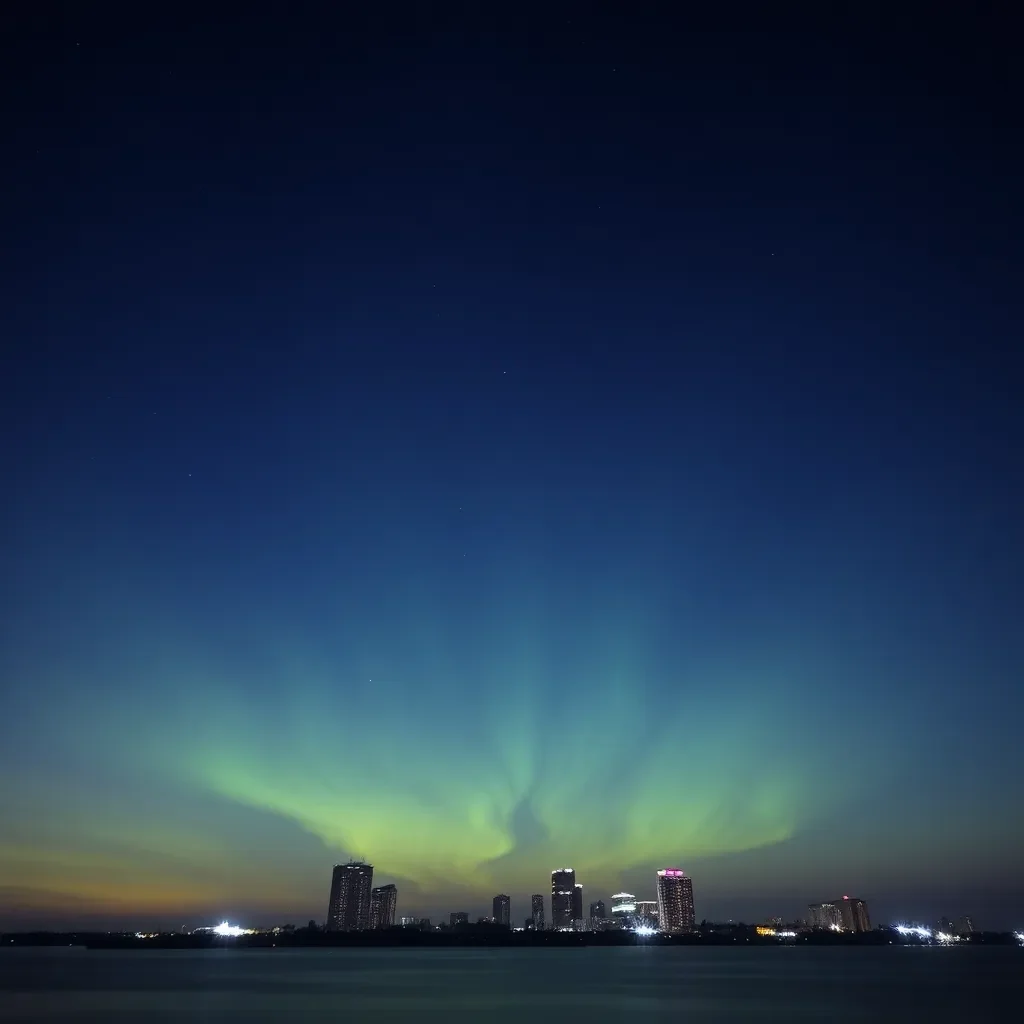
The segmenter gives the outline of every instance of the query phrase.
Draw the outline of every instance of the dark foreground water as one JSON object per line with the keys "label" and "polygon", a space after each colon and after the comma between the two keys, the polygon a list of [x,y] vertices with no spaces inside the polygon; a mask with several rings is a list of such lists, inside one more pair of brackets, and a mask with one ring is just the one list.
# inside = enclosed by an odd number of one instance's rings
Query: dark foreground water
{"label": "dark foreground water", "polygon": [[243,1021],[249,1024],[268,1022],[462,1022],[537,1024],[548,1021],[600,1024],[607,1021],[765,1022],[836,1021],[968,1023],[1019,1019],[1024,995],[1024,948],[793,948],[724,949],[629,947],[578,949],[334,950],[87,951],[78,949],[0,950],[0,1021],[97,1022]]}

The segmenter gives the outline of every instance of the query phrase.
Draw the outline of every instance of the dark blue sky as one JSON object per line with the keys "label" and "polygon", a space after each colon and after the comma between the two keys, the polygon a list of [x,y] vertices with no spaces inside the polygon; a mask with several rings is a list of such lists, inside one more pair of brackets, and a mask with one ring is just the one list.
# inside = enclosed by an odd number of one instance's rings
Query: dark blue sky
{"label": "dark blue sky", "polygon": [[711,25],[673,11],[633,16],[558,5],[544,10],[245,15],[234,21],[31,12],[10,20],[5,44],[0,337],[4,338],[0,674],[0,922],[322,915],[332,862],[356,853],[400,885],[399,912],[484,911],[493,892],[544,892],[549,870],[572,863],[592,899],[625,885],[651,899],[654,868],[678,864],[694,876],[698,917],[797,914],[806,903],[855,891],[879,918],[972,914],[994,927],[1020,926],[1022,641],[1021,163],[1010,96],[1021,86],[1004,23],[984,13],[912,23],[859,15]]}

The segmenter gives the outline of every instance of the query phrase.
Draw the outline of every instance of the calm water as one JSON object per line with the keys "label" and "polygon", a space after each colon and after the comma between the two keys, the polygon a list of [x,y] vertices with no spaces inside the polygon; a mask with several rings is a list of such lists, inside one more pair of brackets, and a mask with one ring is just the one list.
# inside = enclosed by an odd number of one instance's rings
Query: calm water
{"label": "calm water", "polygon": [[975,1022],[1017,1019],[1024,982],[1024,950],[1005,948],[764,949],[624,948],[572,950],[323,950],[96,952],[74,949],[0,950],[0,1022],[197,1021],[304,1022],[483,1021],[487,1024],[559,1022],[653,1021],[724,1022],[824,1021]]}

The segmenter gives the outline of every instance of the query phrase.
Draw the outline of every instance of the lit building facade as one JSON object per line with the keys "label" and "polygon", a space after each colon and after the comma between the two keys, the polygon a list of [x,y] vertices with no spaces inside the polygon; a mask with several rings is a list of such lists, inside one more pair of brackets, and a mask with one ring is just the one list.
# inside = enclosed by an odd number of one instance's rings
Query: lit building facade
{"label": "lit building facade", "polygon": [[551,908],[552,927],[556,930],[573,928],[574,897],[575,889],[575,874],[574,869],[568,868],[553,871],[551,877]]}
{"label": "lit building facade", "polygon": [[592,922],[602,922],[606,920],[606,908],[603,901],[599,900],[591,903],[589,908],[590,914],[590,918]]}
{"label": "lit building facade", "polygon": [[656,901],[636,901],[635,919],[637,924],[652,927],[657,927],[659,919],[658,905]]}
{"label": "lit building facade", "polygon": [[373,866],[362,862],[350,862],[334,866],[326,927],[327,931],[351,931],[366,930],[370,924],[370,907]]}
{"label": "lit building facade", "polygon": [[870,920],[866,903],[862,900],[847,895],[830,902],[808,905],[808,922],[813,929],[855,932],[865,932],[871,929]]}
{"label": "lit building facade", "polygon": [[840,930],[842,926],[840,912],[835,903],[821,903],[808,905],[807,923],[812,929],[821,930]]}
{"label": "lit building facade", "polygon": [[695,916],[692,880],[680,869],[670,868],[657,871],[658,919],[660,930],[667,932],[688,932],[693,930],[695,925]]}
{"label": "lit building facade", "polygon": [[371,889],[369,920],[369,928],[377,930],[390,928],[394,926],[397,897],[397,889],[394,883]]}
{"label": "lit building facade", "polygon": [[531,906],[533,926],[535,930],[542,931],[545,927],[545,919],[544,904],[545,900],[543,894],[533,894],[531,898]]}
{"label": "lit building facade", "polygon": [[862,900],[847,896],[843,896],[841,900],[835,901],[839,909],[841,925],[845,931],[856,932],[866,932],[871,930],[870,921],[866,903]]}
{"label": "lit building facade", "polygon": [[612,896],[611,919],[615,926],[623,928],[632,928],[636,910],[635,895],[625,892],[621,892]]}
{"label": "lit building facade", "polygon": [[499,894],[494,897],[492,903],[492,917],[495,923],[505,927],[510,927],[510,896],[503,894]]}
{"label": "lit building facade", "polygon": [[585,922],[583,914],[583,886],[579,883],[575,883],[573,888],[572,909],[573,927],[578,930],[585,927]]}

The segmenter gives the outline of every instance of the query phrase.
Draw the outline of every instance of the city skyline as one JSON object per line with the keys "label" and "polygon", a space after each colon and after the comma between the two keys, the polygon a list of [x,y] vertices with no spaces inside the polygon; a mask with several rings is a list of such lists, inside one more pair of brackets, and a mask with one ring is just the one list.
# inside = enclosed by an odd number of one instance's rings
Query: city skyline
{"label": "city skyline", "polygon": [[571,864],[559,921],[623,892],[650,903],[656,871],[678,864],[696,881],[698,914],[717,920],[799,916],[810,903],[856,895],[881,920],[974,919],[991,927],[1024,927],[1023,745],[1024,349],[1020,343],[1020,177],[1008,78],[1020,62],[990,16],[967,5],[914,20],[818,5],[798,17],[767,9],[740,24],[671,4],[506,12],[485,4],[391,12],[375,5],[327,5],[317,16],[276,18],[264,4],[173,18],[141,4],[130,19],[77,4],[14,4],[7,28],[3,267],[0,481],[0,929],[325,918],[325,864],[372,862],[374,887],[397,886],[399,914],[487,916],[500,892],[523,922],[558,866]]}
{"label": "city skyline", "polygon": [[[784,924],[849,933],[870,931],[874,927],[895,927],[908,934],[928,932],[939,937],[966,937],[977,931],[1007,931],[999,928],[977,928],[972,914],[960,912],[952,919],[944,913],[931,928],[905,927],[899,922],[928,920],[928,914],[904,913],[890,923],[872,924],[866,901],[847,895],[822,903],[808,903],[801,913],[774,913],[747,912],[727,919],[695,913],[692,880],[682,869],[658,869],[654,879],[655,900],[645,900],[625,891],[610,895],[610,914],[603,898],[590,902],[586,917],[576,914],[584,885],[572,880],[572,891],[563,888],[574,876],[573,868],[552,871],[552,892],[549,898],[537,893],[520,900],[532,910],[523,923],[528,930],[548,930],[547,900],[569,905],[574,915],[570,926],[563,924],[559,931],[602,930],[605,926],[670,934],[691,932],[704,921],[722,925],[759,923],[758,934],[772,934]],[[398,925],[398,890],[394,882],[372,888],[374,866],[359,860],[333,865],[327,916],[321,923],[325,931],[363,931],[386,930]],[[466,910],[409,914],[403,905],[400,926],[413,928],[467,925],[484,922],[522,931],[515,915],[520,908],[516,899],[504,893],[492,897],[489,914]],[[245,928],[228,928],[227,918],[218,926],[182,926],[182,931],[208,931],[226,934],[245,934]],[[315,917],[308,922],[311,929],[322,926]]]}
{"label": "city skyline", "polygon": [[[676,935],[695,932],[703,919],[696,914],[692,878],[680,868],[658,869],[655,878],[656,900],[644,900],[624,891],[612,895],[610,918],[603,900],[592,901],[584,917],[582,903],[583,884],[575,880],[575,870],[562,867],[551,872],[550,914],[553,931],[568,932],[603,931],[611,928],[650,934]],[[333,866],[328,913],[324,926],[327,932],[379,931],[393,928],[396,923],[397,886],[390,884],[370,889],[374,867],[364,862],[351,861]],[[863,933],[873,930],[867,905],[861,898],[845,895],[833,901],[808,904],[805,916],[792,920],[798,927],[848,933]],[[478,917],[475,922],[515,930],[546,930],[544,897],[539,893],[530,895],[530,912],[521,925],[514,923],[515,908],[509,895],[501,892],[492,898],[490,915]],[[938,938],[947,943],[975,932],[971,915],[962,915],[955,924],[944,915],[937,927]],[[757,927],[757,935],[795,936],[796,932],[782,930],[783,918],[776,915]],[[402,914],[401,927],[419,929],[435,927],[429,917]],[[470,925],[474,919],[470,911],[449,911],[448,928]],[[233,927],[226,921],[212,931],[231,935]]]}
{"label": "city skyline", "polygon": [[[585,917],[583,911],[583,884],[577,881],[572,867],[551,871],[550,920],[555,931],[590,931],[610,927],[670,934],[693,932],[701,919],[696,914],[692,878],[679,868],[658,869],[655,880],[656,900],[643,900],[628,892],[613,893],[610,918],[603,900],[591,901]],[[361,861],[350,861],[333,867],[328,912],[324,926],[327,931],[387,930],[395,925],[398,892],[394,883],[372,888],[373,866]],[[872,930],[866,901],[846,895],[839,899],[819,904],[809,904],[802,920],[809,927],[826,931],[865,932]],[[501,892],[492,898],[490,915],[476,920],[520,931],[513,919],[515,908],[509,895]],[[540,893],[530,895],[530,915],[524,919],[523,928],[546,931],[544,898]],[[969,934],[974,930],[970,915],[963,915],[955,926],[944,916],[939,930],[946,933]],[[474,919],[470,911],[449,911],[448,926],[468,925]],[[401,926],[419,928],[430,922],[429,917],[402,915]]]}

